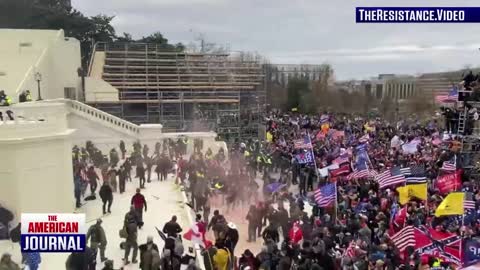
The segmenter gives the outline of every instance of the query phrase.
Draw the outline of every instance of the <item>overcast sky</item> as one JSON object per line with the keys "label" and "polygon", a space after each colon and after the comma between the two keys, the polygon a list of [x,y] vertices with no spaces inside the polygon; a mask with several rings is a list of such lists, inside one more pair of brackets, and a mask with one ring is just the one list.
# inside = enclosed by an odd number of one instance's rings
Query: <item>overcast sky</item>
{"label": "overcast sky", "polygon": [[480,37],[478,24],[355,24],[355,7],[360,6],[478,6],[478,1],[452,0],[445,1],[441,0],[314,0],[72,0],[73,6],[87,15],[102,13],[116,16],[113,22],[118,34],[125,32],[131,33],[134,37],[140,37],[160,30],[172,43],[181,42],[188,44],[201,34],[209,41],[229,45],[231,50],[241,50],[257,52],[267,57],[271,62],[281,64],[312,64],[329,63],[334,67],[337,79],[365,78],[382,73],[414,74],[459,69],[468,65],[477,66],[480,61]]}

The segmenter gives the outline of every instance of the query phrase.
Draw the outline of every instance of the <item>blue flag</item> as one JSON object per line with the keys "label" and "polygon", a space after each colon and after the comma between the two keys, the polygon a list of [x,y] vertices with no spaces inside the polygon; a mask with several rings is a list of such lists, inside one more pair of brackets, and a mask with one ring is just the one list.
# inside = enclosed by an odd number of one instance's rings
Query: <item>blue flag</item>
{"label": "blue flag", "polygon": [[298,163],[301,164],[310,164],[314,162],[312,151],[306,151],[308,152],[299,153],[301,154],[296,154],[295,157]]}
{"label": "blue flag", "polygon": [[468,266],[475,263],[480,261],[480,241],[478,240],[473,239],[469,239],[467,240],[466,240],[463,246],[463,256],[462,260],[463,262],[463,266]]}
{"label": "blue flag", "polygon": [[368,168],[369,157],[368,155],[367,148],[366,144],[363,144],[356,147],[356,155],[355,166],[355,170],[360,171],[369,169]]}

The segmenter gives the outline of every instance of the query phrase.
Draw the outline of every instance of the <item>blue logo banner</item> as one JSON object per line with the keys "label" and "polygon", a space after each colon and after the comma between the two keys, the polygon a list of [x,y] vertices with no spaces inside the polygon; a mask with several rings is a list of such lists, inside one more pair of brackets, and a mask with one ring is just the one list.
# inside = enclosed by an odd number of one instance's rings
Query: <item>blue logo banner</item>
{"label": "blue logo banner", "polygon": [[306,152],[295,155],[295,159],[296,158],[298,163],[301,164],[309,164],[314,162],[313,153],[311,151],[307,151],[309,152]]}
{"label": "blue logo banner", "polygon": [[470,239],[465,241],[464,247],[463,262],[464,266],[467,266],[475,263],[479,261],[480,261],[480,240],[474,239]]}
{"label": "blue logo banner", "polygon": [[480,7],[356,7],[356,22],[359,23],[476,23],[480,22]]}
{"label": "blue logo banner", "polygon": [[35,252],[78,252],[84,252],[86,244],[86,234],[21,234],[21,248],[22,252],[26,253]]}

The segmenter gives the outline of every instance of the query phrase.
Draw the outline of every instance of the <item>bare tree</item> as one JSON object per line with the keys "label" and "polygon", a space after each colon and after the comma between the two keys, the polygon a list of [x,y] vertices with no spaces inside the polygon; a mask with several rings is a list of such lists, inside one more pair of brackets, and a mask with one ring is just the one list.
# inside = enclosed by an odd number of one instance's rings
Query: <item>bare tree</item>
{"label": "bare tree", "polygon": [[417,92],[417,94],[409,98],[406,102],[406,106],[409,113],[413,113],[421,115],[422,114],[431,114],[435,109],[434,97],[432,93],[430,92]]}

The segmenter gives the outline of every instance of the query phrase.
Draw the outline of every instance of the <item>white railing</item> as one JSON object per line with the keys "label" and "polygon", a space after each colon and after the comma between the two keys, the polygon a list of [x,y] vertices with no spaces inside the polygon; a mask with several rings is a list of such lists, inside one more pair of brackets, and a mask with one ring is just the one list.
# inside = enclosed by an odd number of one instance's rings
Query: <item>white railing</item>
{"label": "white railing", "polygon": [[140,128],[138,125],[132,123],[122,119],[90,106],[78,101],[66,99],[54,99],[42,101],[45,102],[61,102],[67,104],[67,108],[72,112],[88,119],[101,122],[108,126],[132,136],[138,136]]}
{"label": "white railing", "polygon": [[94,63],[95,56],[97,45],[97,43],[95,43],[93,49],[92,48],[92,53],[90,59],[88,70],[88,72],[86,76],[91,76],[91,72],[93,65],[93,61]]}
{"label": "white railing", "polygon": [[[3,121],[0,121],[0,138],[5,139],[12,139],[14,140],[23,137],[38,137],[59,132],[63,132],[68,129],[64,114],[65,112],[65,108],[59,104],[52,106],[45,105],[41,106],[36,105],[32,106],[34,102],[28,103],[6,107],[0,107],[0,111],[3,115]],[[8,112],[12,113],[13,120],[9,120]]]}
{"label": "white railing", "polygon": [[50,50],[51,46],[59,39],[63,36],[63,30],[58,30],[56,38],[54,42],[48,44],[47,46],[42,52],[35,64],[31,65],[25,75],[21,82],[18,86],[15,93],[14,97],[18,97],[21,92],[21,91],[25,90],[25,86],[24,86],[28,78],[34,76],[34,72],[36,72],[39,66],[42,62]]}

